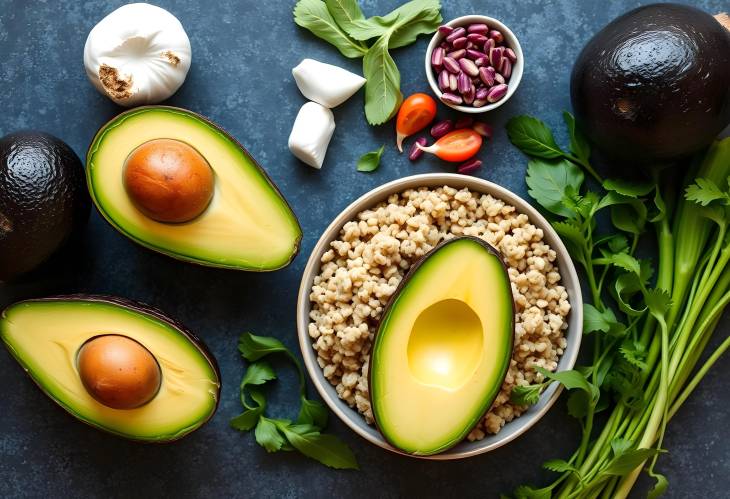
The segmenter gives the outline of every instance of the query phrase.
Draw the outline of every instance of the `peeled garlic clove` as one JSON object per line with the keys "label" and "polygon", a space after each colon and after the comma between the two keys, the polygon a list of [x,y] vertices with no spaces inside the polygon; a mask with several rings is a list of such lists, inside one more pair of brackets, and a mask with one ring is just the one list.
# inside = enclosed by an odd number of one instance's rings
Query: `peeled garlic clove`
{"label": "peeled garlic clove", "polygon": [[304,59],[291,71],[302,94],[307,98],[329,108],[335,107],[347,100],[364,85],[366,79],[342,68],[310,59]]}
{"label": "peeled garlic clove", "polygon": [[289,149],[298,159],[315,168],[320,169],[323,163],[329,143],[335,128],[334,116],[331,110],[315,102],[308,102],[301,107],[294,123],[288,142]]}
{"label": "peeled garlic clove", "polygon": [[134,3],[122,6],[105,17],[89,33],[84,50],[84,62],[88,78],[98,90],[118,104],[129,107],[160,102],[172,96],[184,82],[191,63],[191,49],[189,39],[179,20],[169,12],[159,7],[143,3]]}

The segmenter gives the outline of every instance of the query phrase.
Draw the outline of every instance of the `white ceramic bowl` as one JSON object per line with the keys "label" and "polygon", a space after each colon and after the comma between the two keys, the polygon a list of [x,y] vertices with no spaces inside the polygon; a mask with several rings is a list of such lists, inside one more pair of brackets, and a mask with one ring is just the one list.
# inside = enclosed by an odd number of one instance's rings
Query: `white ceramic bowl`
{"label": "white ceramic bowl", "polygon": [[[308,373],[322,398],[336,415],[355,432],[372,443],[390,451],[402,453],[387,443],[374,426],[368,425],[362,415],[339,398],[334,387],[327,380],[317,362],[317,356],[308,333],[310,305],[309,297],[314,277],[319,273],[321,256],[330,248],[330,242],[337,238],[343,225],[356,217],[357,213],[374,206],[392,194],[421,186],[434,187],[448,185],[455,188],[467,187],[474,192],[490,194],[512,205],[520,212],[528,215],[530,222],[544,231],[544,239],[556,252],[562,279],[562,285],[566,288],[572,308],[566,333],[567,345],[558,367],[559,371],[572,369],[577,359],[582,333],[582,300],[579,281],[573,264],[563,243],[544,217],[526,201],[503,187],[479,178],[464,175],[444,173],[434,173],[410,176],[387,183],[365,194],[348,206],[327,228],[312,251],[303,273],[297,301],[297,325],[300,346]],[[506,444],[523,433],[537,422],[555,402],[563,387],[553,384],[541,396],[539,402],[530,408],[520,417],[506,424],[499,433],[475,442],[463,442],[440,454],[422,457],[427,459],[444,460],[465,458],[484,453]]]}
{"label": "white ceramic bowl", "polygon": [[471,24],[484,23],[491,29],[497,29],[503,34],[506,46],[510,48],[515,52],[516,58],[508,84],[508,91],[502,99],[494,103],[478,108],[471,106],[449,104],[441,100],[442,92],[438,85],[437,79],[431,66],[431,56],[433,51],[445,37],[438,30],[433,36],[427,48],[425,59],[425,73],[432,91],[442,103],[458,111],[466,113],[484,113],[495,109],[507,102],[517,89],[521,80],[524,68],[524,56],[518,39],[508,27],[498,20],[487,16],[477,15],[468,15],[456,18],[445,24],[451,27],[465,27]]}

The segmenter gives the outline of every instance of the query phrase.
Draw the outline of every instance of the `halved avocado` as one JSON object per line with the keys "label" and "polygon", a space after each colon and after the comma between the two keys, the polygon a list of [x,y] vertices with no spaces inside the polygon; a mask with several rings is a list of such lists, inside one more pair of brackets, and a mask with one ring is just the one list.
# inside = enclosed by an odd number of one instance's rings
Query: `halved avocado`
{"label": "halved avocado", "polygon": [[[183,109],[161,106],[148,106],[134,109],[121,114],[100,129],[89,148],[87,156],[87,180],[92,199],[102,216],[123,234],[143,246],[178,259],[207,266],[254,271],[276,270],[290,263],[298,251],[302,232],[294,213],[271,180],[246,150],[237,141],[216,125],[198,114]],[[214,176],[214,192],[208,208],[193,220],[183,223],[164,223],[153,220],[137,208],[128,195],[123,182],[123,174],[127,157],[140,146],[157,139],[168,139],[185,143],[195,149],[212,168]]]}
{"label": "halved avocado", "polygon": [[[179,439],[200,427],[211,418],[217,407],[220,391],[220,377],[216,361],[201,341],[184,327],[157,310],[138,303],[119,298],[89,295],[72,295],[22,301],[7,307],[0,317],[0,336],[10,352],[39,387],[52,399],[72,415],[90,425],[113,434],[135,440],[155,442],[167,442]],[[159,387],[148,402],[136,408],[116,409],[103,404],[93,397],[82,381],[78,366],[79,351],[90,341],[109,334],[129,338],[151,353],[159,367]]]}
{"label": "halved avocado", "polygon": [[514,308],[510,282],[506,269],[497,250],[482,240],[474,237],[459,237],[447,241],[436,247],[409,271],[384,311],[374,343],[370,365],[370,391],[375,421],[381,433],[391,444],[406,453],[417,455],[432,455],[443,451],[462,441],[489,408],[500,390],[510,362],[513,340]]}

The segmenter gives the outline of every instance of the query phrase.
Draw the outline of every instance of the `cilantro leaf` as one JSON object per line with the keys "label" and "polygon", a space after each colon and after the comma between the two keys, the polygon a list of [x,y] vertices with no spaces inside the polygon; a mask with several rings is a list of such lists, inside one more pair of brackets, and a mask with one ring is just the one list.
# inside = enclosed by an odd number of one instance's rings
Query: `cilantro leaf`
{"label": "cilantro leaf", "polygon": [[545,123],[534,117],[524,115],[511,118],[508,122],[506,126],[507,131],[510,141],[524,153],[529,156],[547,159],[552,159],[561,157],[565,155],[556,142],[550,130]]}
{"label": "cilantro leaf", "polygon": [[374,151],[368,152],[361,156],[357,163],[357,170],[361,172],[371,172],[376,170],[379,166],[381,157],[384,151],[385,145]]}
{"label": "cilantro leaf", "polygon": [[257,362],[251,363],[245,373],[241,383],[241,388],[247,385],[259,385],[263,384],[267,381],[276,379],[276,375],[270,364],[264,361],[259,361]]}
{"label": "cilantro leaf", "polygon": [[635,258],[627,253],[615,253],[617,254],[610,255],[608,259],[610,264],[632,273],[639,277],[641,276],[641,266],[639,261]]}
{"label": "cilantro leaf", "polygon": [[566,217],[572,217],[576,212],[565,206],[564,201],[567,186],[575,188],[583,183],[584,176],[579,167],[565,160],[550,162],[538,159],[533,159],[528,164],[526,179],[528,187],[528,192],[539,204],[552,213]]}
{"label": "cilantro leaf", "polygon": [[589,406],[590,400],[587,392],[581,390],[571,391],[567,401],[567,407],[569,415],[579,420],[586,416]]}
{"label": "cilantro leaf", "polygon": [[252,409],[247,409],[241,414],[231,419],[230,424],[231,427],[240,431],[249,431],[254,428],[257,424],[261,415],[263,414],[264,408],[259,406]]}
{"label": "cilantro leaf", "polygon": [[608,332],[617,321],[616,317],[612,309],[607,308],[603,311],[600,311],[591,304],[585,303],[583,307],[584,323],[584,333],[588,333],[597,331]]}
{"label": "cilantro leaf", "polygon": [[328,412],[325,406],[317,400],[310,400],[302,397],[301,402],[301,406],[297,421],[298,424],[311,424],[321,429],[327,427],[328,417]]}
{"label": "cilantro leaf", "polygon": [[285,442],[284,438],[280,433],[275,423],[271,420],[265,417],[260,417],[255,430],[255,436],[257,443],[266,449],[269,453],[277,451],[281,449]]}
{"label": "cilantro leaf", "polygon": [[574,472],[578,471],[576,467],[572,465],[568,462],[562,459],[552,459],[543,463],[542,466],[545,469],[556,472],[561,473],[568,471]]}
{"label": "cilantro leaf", "polygon": [[639,342],[634,340],[625,340],[618,349],[624,359],[631,364],[642,370],[646,368],[646,364],[645,361],[647,354],[645,346]]}
{"label": "cilantro leaf", "polygon": [[535,385],[528,385],[526,386],[520,385],[513,387],[510,397],[511,402],[518,405],[535,405],[539,400],[540,395],[544,386],[543,384],[537,384]]}
{"label": "cilantro leaf", "polygon": [[250,333],[243,333],[239,338],[238,348],[243,357],[250,362],[256,361],[263,357],[273,353],[282,353],[292,355],[289,351],[278,339],[271,337],[257,336]]}
{"label": "cilantro leaf", "polygon": [[329,467],[339,469],[358,469],[357,461],[349,447],[335,436],[322,434],[316,431],[311,431],[311,428],[299,428],[298,425],[281,426],[281,428],[291,445],[305,455],[322,463]]}
{"label": "cilantro leaf", "polygon": [[685,196],[687,200],[700,204],[702,206],[707,206],[715,201],[721,200],[725,205],[730,204],[730,198],[727,193],[723,192],[715,182],[708,178],[697,178],[694,184],[688,186],[686,190]]}
{"label": "cilantro leaf", "polygon": [[666,290],[659,288],[646,290],[643,294],[645,303],[651,314],[655,317],[663,317],[669,310],[671,303],[671,298],[669,294]]}
{"label": "cilantro leaf", "polygon": [[583,374],[576,370],[569,370],[554,372],[549,371],[536,365],[535,370],[541,373],[545,377],[557,381],[563,385],[569,390],[578,389],[582,390],[590,394],[593,400],[598,400],[598,388],[589,382]]}

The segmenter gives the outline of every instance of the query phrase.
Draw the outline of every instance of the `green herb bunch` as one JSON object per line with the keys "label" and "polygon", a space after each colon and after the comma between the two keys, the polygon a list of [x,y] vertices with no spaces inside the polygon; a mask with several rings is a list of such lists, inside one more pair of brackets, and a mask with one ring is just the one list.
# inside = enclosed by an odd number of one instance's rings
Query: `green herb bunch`
{"label": "green herb bunch", "polygon": [[[668,479],[656,470],[666,426],[713,364],[730,347],[728,336],[697,370],[696,366],[730,297],[730,233],[730,138],[717,142],[689,168],[688,177],[681,182],[674,169],[653,170],[650,182],[602,178],[590,163],[590,144],[576,127],[573,116],[566,112],[564,118],[570,137],[569,151],[561,149],[547,125],[535,118],[523,115],[510,120],[507,129],[511,142],[530,157],[526,179],[530,196],[550,214],[551,224],[560,235],[586,281],[590,303],[584,304],[584,335],[590,337],[591,363],[566,372],[553,373],[539,369],[546,382],[513,390],[512,401],[525,405],[536,403],[543,388],[556,381],[569,389],[568,412],[580,422],[582,437],[578,449],[567,459],[552,459],[543,466],[561,475],[547,487],[520,486],[513,494],[518,498],[626,498],[643,468],[656,480],[649,497],[659,497],[668,487]],[[656,268],[650,260],[636,256],[640,240],[652,238],[658,249]],[[605,214],[611,226],[597,222]],[[590,187],[584,177],[584,171],[593,178]]]}
{"label": "green herb bunch", "polygon": [[403,99],[400,89],[400,73],[388,50],[412,44],[420,34],[433,33],[441,23],[440,0],[411,0],[384,16],[365,17],[357,0],[299,0],[294,9],[294,22],[317,36],[333,45],[347,58],[363,58],[363,73],[367,81],[365,89],[365,115],[371,126],[388,122],[397,111]]}
{"label": "green herb bunch", "polygon": [[[240,384],[240,399],[245,411],[231,420],[230,425],[235,429],[246,432],[254,429],[256,441],[269,452],[295,450],[330,467],[340,469],[358,469],[355,457],[349,448],[335,436],[322,433],[328,422],[328,411],[319,401],[307,399],[304,373],[298,360],[277,338],[258,336],[245,332],[239,339],[238,348],[242,356],[249,364]],[[299,376],[300,410],[296,421],[266,417],[266,398],[262,389],[264,384],[276,379],[275,371],[269,363],[261,359],[270,355],[283,355],[295,365]]]}

